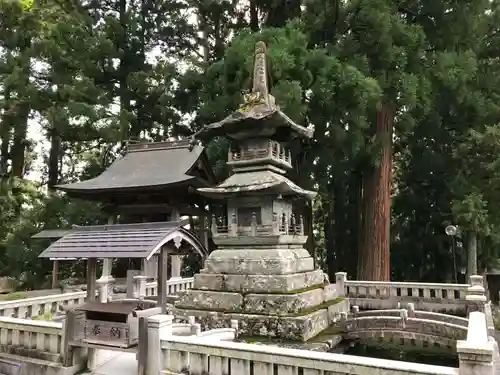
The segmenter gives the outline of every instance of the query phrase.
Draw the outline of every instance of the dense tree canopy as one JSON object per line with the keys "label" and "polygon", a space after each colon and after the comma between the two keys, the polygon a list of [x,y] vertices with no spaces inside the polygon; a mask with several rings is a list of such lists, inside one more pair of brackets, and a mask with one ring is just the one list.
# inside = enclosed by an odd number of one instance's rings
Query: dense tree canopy
{"label": "dense tree canopy", "polygon": [[[305,146],[292,145],[296,166],[293,176],[303,186],[319,192],[312,206],[302,207],[311,234],[308,249],[315,252],[317,261],[331,276],[340,269],[362,279],[446,281],[463,278],[462,270],[472,265],[482,272],[495,266],[500,250],[499,182],[500,176],[500,83],[499,1],[493,0],[458,1],[446,0],[272,0],[233,0],[211,1],[183,0],[28,0],[18,1],[0,0],[0,275],[17,277],[29,288],[49,279],[50,265],[36,259],[45,244],[29,238],[42,229],[104,222],[105,218],[96,204],[68,199],[53,189],[58,183],[94,177],[115,159],[130,140],[161,140],[188,134],[236,109],[251,84],[252,50],[257,39],[267,42],[271,90],[284,112],[298,123],[316,126],[313,140]],[[225,165],[228,143],[216,139],[206,147],[217,174],[222,177],[229,173]],[[445,228],[449,224],[460,226],[455,268]]]}

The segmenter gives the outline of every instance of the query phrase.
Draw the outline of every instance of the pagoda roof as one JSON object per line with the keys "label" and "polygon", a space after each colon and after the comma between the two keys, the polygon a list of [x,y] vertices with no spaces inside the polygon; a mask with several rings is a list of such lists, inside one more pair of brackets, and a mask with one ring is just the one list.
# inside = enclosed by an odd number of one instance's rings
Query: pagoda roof
{"label": "pagoda roof", "polygon": [[244,193],[249,194],[253,193],[266,194],[274,194],[302,196],[312,200],[315,196],[316,192],[303,189],[294,183],[285,176],[279,173],[274,172],[270,170],[257,170],[255,171],[245,171],[240,173],[236,173],[232,175],[218,186],[209,188],[199,188],[198,190],[202,195],[213,198],[223,199]]}
{"label": "pagoda roof", "polygon": [[247,138],[251,135],[253,137],[266,137],[280,141],[286,142],[291,138],[304,138],[309,139],[313,137],[314,129],[310,127],[304,127],[297,124],[281,111],[277,105],[269,105],[262,103],[247,109],[239,109],[231,114],[221,121],[209,124],[193,135],[194,138],[205,142],[215,137],[222,136],[236,140]]}
{"label": "pagoda roof", "polygon": [[244,101],[237,110],[221,121],[209,124],[193,135],[193,139],[198,139],[204,141],[208,141],[214,137],[221,136],[236,140],[264,137],[285,142],[294,138],[304,138],[308,139],[312,138],[314,131],[314,126],[304,127],[297,124],[281,111],[274,98],[269,92],[268,83],[267,54],[267,48],[264,42],[257,42],[255,46],[255,55],[253,75],[253,86],[252,91],[244,96]]}
{"label": "pagoda roof", "polygon": [[121,192],[130,190],[141,191],[171,187],[175,185],[188,184],[198,187],[210,186],[215,183],[215,178],[210,167],[203,147],[198,145],[192,145],[189,140],[181,141],[131,144],[124,156],[116,160],[102,173],[98,176],[88,180],[56,186],[56,188],[73,196],[85,197],[92,194]]}

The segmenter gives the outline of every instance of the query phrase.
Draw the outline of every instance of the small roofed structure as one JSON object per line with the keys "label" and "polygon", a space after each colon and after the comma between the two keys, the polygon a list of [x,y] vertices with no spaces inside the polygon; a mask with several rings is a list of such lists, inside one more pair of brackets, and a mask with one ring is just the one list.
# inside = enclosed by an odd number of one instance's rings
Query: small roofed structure
{"label": "small roofed structure", "polygon": [[[191,144],[189,140],[175,140],[177,141],[151,142],[129,144],[124,155],[116,160],[103,172],[97,177],[83,181],[55,186],[71,197],[102,203],[105,211],[109,214],[108,225],[101,228],[105,233],[109,230],[117,234],[118,227],[111,228],[113,224],[148,223],[149,229],[134,227],[123,227],[130,244],[134,235],[143,236],[146,243],[151,236],[148,231],[154,231],[153,226],[161,227],[159,233],[163,233],[168,229],[164,226],[169,222],[176,227],[179,235],[184,235],[201,245],[205,252],[209,245],[208,214],[206,207],[211,201],[197,193],[197,189],[214,185],[216,180],[203,147]],[[83,253],[75,256],[57,256],[55,249],[71,242],[73,238],[83,238],[87,236],[96,236],[96,242],[102,234],[97,226],[91,227],[80,227],[69,230],[59,229],[47,230],[37,234],[33,238],[61,238],[41,255],[54,259],[53,282],[54,289],[58,284],[58,259],[87,258]],[[95,257],[104,259],[103,275],[110,273],[111,259],[120,257],[99,257],[96,252]],[[180,216],[198,217],[197,229],[195,220],[189,220],[179,225]],[[139,250],[143,271],[150,268],[151,264],[146,264],[144,255]],[[132,251],[126,257],[122,251],[123,258],[135,258]],[[189,223],[191,227],[189,231],[183,228]],[[131,249],[128,245],[123,249]]]}
{"label": "small roofed structure", "polygon": [[161,247],[172,241],[179,247],[182,241],[186,241],[203,258],[207,256],[208,252],[197,237],[191,232],[182,226],[186,222],[168,222],[108,225],[80,227],[70,230],[38,256],[42,258],[47,258],[60,260],[97,258],[98,259],[123,258],[141,258],[149,260],[152,256],[160,251]]}

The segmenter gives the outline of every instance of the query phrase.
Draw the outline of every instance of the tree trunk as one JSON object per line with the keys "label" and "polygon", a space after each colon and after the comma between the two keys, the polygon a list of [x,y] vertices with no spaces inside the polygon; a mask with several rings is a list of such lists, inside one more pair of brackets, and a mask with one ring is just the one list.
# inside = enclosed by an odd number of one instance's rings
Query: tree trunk
{"label": "tree trunk", "polygon": [[16,112],[16,117],[15,121],[14,134],[11,151],[12,170],[11,171],[12,176],[23,178],[25,171],[25,160],[26,142],[28,119],[30,109],[28,103],[23,102],[18,104]]}
{"label": "tree trunk", "polygon": [[48,187],[49,191],[53,191],[58,183],[59,181],[60,172],[59,163],[61,151],[61,141],[59,133],[55,128],[52,128],[49,135],[51,144],[49,153],[48,164]]}
{"label": "tree trunk", "polygon": [[360,254],[358,261],[358,278],[362,280],[390,281],[390,256],[389,252],[390,240],[390,207],[392,172],[392,143],[394,112],[394,105],[387,100],[376,114],[375,133],[376,139],[380,147],[380,155],[374,166],[363,175],[363,228],[361,241]]}
{"label": "tree trunk", "polygon": [[0,126],[0,140],[1,144],[0,153],[0,178],[7,175],[8,171],[8,167],[10,156],[10,146],[12,134],[12,129],[11,114],[9,110],[10,95],[10,91],[6,88],[4,90],[4,113],[1,119]]}

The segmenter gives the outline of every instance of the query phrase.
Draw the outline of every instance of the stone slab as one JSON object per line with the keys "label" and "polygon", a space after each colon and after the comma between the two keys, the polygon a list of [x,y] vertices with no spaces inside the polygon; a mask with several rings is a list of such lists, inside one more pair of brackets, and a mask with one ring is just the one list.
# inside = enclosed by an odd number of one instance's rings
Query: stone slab
{"label": "stone slab", "polygon": [[241,311],[243,306],[244,299],[242,294],[239,293],[229,292],[207,291],[190,289],[181,294],[175,304],[177,306],[181,306],[184,308],[207,309],[234,311]]}
{"label": "stone slab", "polygon": [[212,252],[205,261],[204,266],[208,273],[229,274],[256,275],[275,275],[288,274],[311,271],[314,271],[314,262],[306,249],[290,249],[270,248],[268,249],[219,249]]}
{"label": "stone slab", "polygon": [[303,246],[307,240],[307,236],[295,235],[268,235],[246,236],[232,236],[228,234],[222,234],[220,233],[213,236],[214,243],[219,247],[232,247],[247,246],[247,247],[262,246],[297,245]]}
{"label": "stone slab", "polygon": [[200,290],[215,290],[232,292],[257,293],[265,293],[288,292],[313,286],[322,284],[324,281],[324,275],[321,269],[307,272],[283,275],[245,275],[223,274],[211,274],[204,272],[195,275],[193,288]]}
{"label": "stone slab", "polygon": [[238,329],[239,335],[254,337],[277,338],[283,340],[304,342],[314,337],[324,330],[329,327],[327,309],[322,309],[306,315],[295,317],[282,317],[234,313],[221,313],[206,311],[182,309],[174,308],[172,312],[177,318],[182,317],[186,319],[189,316],[194,316],[201,325],[203,330],[228,327],[231,320],[237,320],[239,324]]}
{"label": "stone slab", "polygon": [[298,313],[301,311],[309,309],[322,304],[324,301],[324,296],[322,287],[317,289],[297,294],[249,294],[244,296],[243,311],[246,313],[256,313],[263,314],[267,313],[280,315]]}

